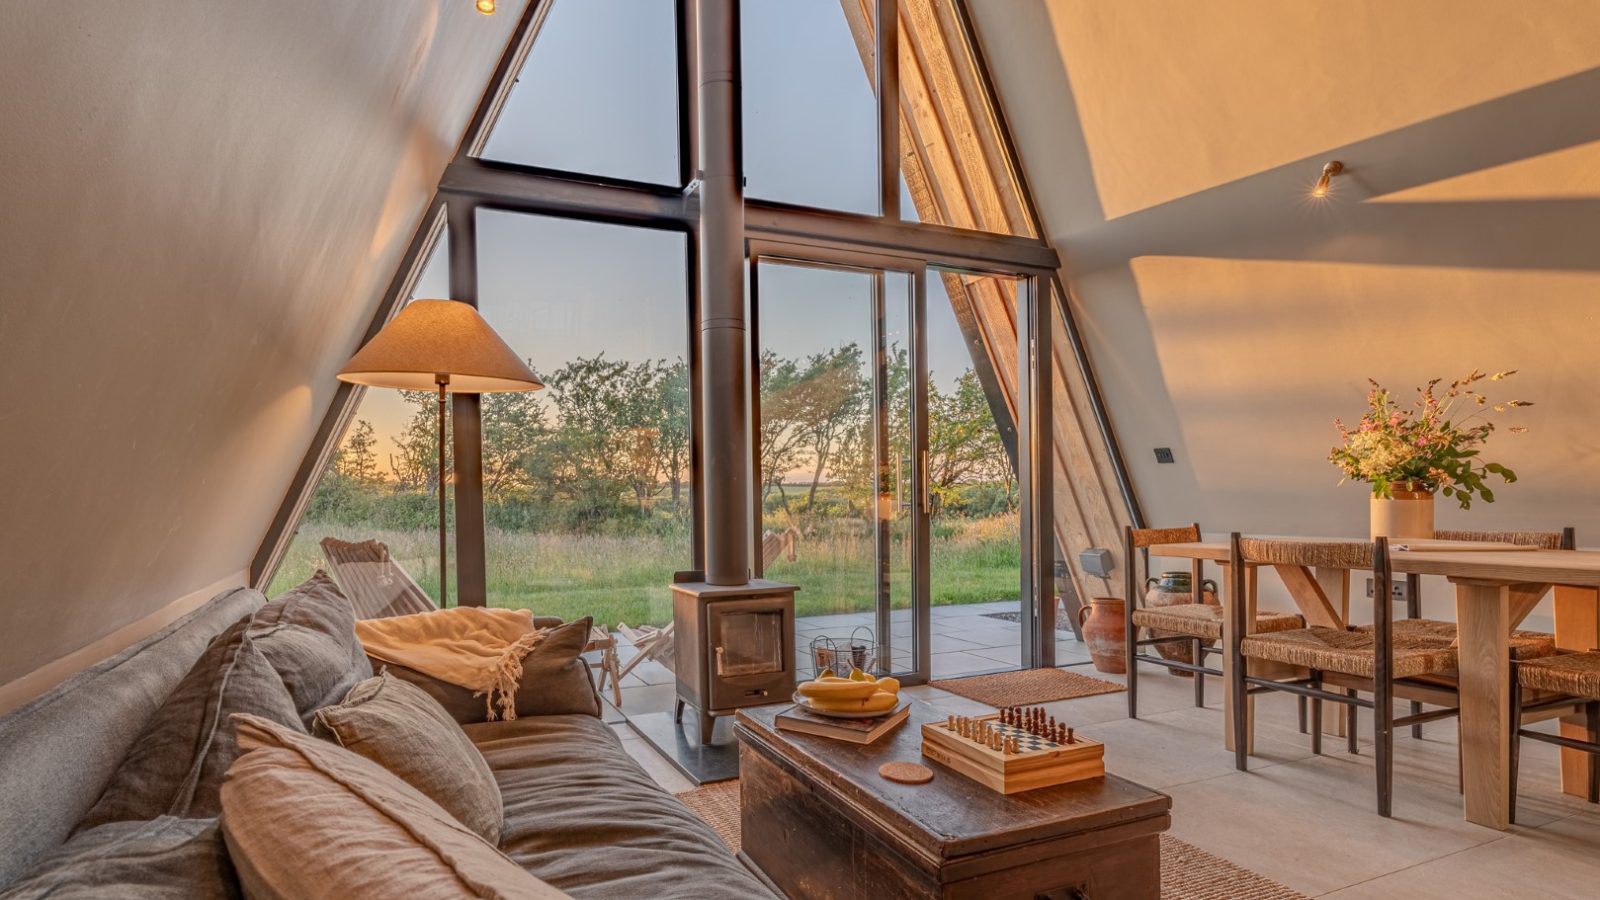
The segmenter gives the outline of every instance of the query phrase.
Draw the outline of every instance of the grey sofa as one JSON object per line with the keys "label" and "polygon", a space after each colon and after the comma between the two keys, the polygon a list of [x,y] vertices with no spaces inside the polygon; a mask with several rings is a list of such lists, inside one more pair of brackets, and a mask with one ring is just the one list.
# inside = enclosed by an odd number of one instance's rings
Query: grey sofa
{"label": "grey sofa", "polygon": [[[502,789],[506,812],[501,849],[536,876],[575,897],[742,899],[774,896],[730,854],[706,824],[656,785],[625,751],[612,731],[593,715],[555,715],[464,726],[484,754]],[[0,897],[65,844],[111,781],[150,718],[216,636],[262,607],[266,600],[257,591],[237,590],[225,593],[142,643],[80,674],[0,720]],[[103,896],[171,896],[132,886],[106,885]]]}

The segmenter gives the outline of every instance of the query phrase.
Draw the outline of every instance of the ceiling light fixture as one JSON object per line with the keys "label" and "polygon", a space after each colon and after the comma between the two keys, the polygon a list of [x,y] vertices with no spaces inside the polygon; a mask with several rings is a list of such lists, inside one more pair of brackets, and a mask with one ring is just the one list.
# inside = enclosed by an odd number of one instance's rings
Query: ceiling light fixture
{"label": "ceiling light fixture", "polygon": [[493,15],[496,11],[496,0],[476,0],[475,4],[477,11],[485,15]]}
{"label": "ceiling light fixture", "polygon": [[1343,170],[1343,163],[1336,160],[1328,163],[1324,166],[1321,174],[1312,192],[1312,196],[1319,198],[1325,198],[1328,194],[1332,177],[1341,174]]}

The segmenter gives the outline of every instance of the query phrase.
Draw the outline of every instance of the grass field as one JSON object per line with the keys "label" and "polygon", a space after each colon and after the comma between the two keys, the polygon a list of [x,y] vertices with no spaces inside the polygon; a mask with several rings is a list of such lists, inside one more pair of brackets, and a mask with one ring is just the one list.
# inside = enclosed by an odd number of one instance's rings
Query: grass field
{"label": "grass field", "polygon": [[[531,609],[537,614],[573,618],[589,615],[608,626],[666,623],[672,617],[668,583],[673,571],[690,567],[688,536],[586,536],[489,530],[486,549],[489,604],[494,606]],[[942,523],[931,544],[930,585],[935,606],[1017,598],[1019,590],[1020,557],[1015,516]],[[871,610],[873,601],[872,544],[867,534],[836,527],[830,534],[805,538],[798,543],[795,563],[780,556],[768,570],[767,577],[800,585],[796,612],[800,617]],[[345,540],[379,539],[388,545],[395,558],[422,587],[437,597],[437,535],[431,531],[375,531],[305,521],[300,528],[268,591],[273,596],[306,578],[321,564],[320,540],[331,535]],[[906,554],[897,547],[893,557],[897,605],[904,606]]]}

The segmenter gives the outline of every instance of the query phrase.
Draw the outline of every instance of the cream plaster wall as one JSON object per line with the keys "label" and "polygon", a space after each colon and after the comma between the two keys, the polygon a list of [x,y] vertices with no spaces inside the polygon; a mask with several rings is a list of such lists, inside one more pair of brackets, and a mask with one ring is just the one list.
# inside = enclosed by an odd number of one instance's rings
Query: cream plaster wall
{"label": "cream plaster wall", "polygon": [[162,1],[143,3],[6,3],[0,6],[0,381],[0,470],[5,477],[0,524],[0,685],[161,612],[194,591],[225,582],[247,566],[332,394],[334,369],[353,351],[514,28],[522,2],[504,2],[494,18],[478,15],[467,0],[276,0],[264,3]]}
{"label": "cream plaster wall", "polygon": [[[1501,390],[1539,404],[1516,415],[1529,435],[1498,434],[1488,455],[1516,469],[1523,480],[1469,513],[1441,507],[1440,527],[1578,528],[1580,544],[1600,547],[1600,356],[1594,348],[1600,309],[1600,5],[1584,2],[1319,0],[1301,3],[1237,0],[1192,4],[1145,0],[971,0],[980,35],[1047,228],[1065,258],[1082,323],[1149,520],[1160,525],[1197,520],[1209,531],[1362,535],[1366,512],[1362,486],[1344,485],[1326,461],[1334,416],[1358,417],[1368,376],[1400,389],[1477,369],[1521,369]],[[1312,201],[1308,191],[1325,162],[1334,158],[1348,167],[1328,201]],[[1429,614],[1449,615],[1448,592],[1431,584]],[[1177,465],[1156,465],[1151,448],[1174,447]]]}

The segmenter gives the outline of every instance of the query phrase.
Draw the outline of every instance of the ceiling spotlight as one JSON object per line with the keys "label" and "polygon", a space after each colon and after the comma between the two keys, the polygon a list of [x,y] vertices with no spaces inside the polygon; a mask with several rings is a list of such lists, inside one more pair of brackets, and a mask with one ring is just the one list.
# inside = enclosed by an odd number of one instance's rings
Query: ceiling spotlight
{"label": "ceiling spotlight", "polygon": [[1331,178],[1343,172],[1343,164],[1339,161],[1331,161],[1325,165],[1312,193],[1313,197],[1322,198],[1328,196]]}
{"label": "ceiling spotlight", "polygon": [[476,0],[475,4],[477,11],[485,15],[493,15],[496,11],[496,0]]}

